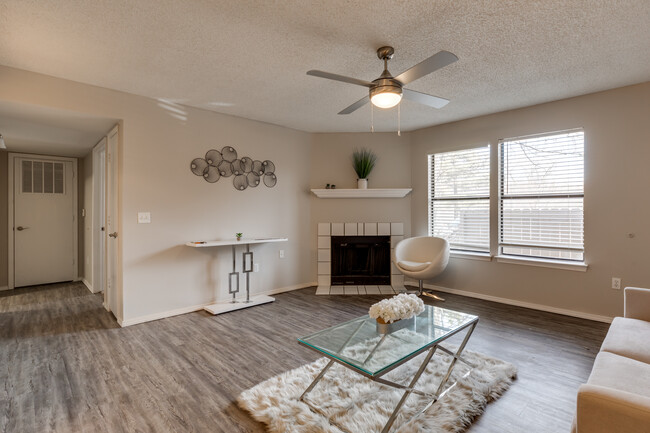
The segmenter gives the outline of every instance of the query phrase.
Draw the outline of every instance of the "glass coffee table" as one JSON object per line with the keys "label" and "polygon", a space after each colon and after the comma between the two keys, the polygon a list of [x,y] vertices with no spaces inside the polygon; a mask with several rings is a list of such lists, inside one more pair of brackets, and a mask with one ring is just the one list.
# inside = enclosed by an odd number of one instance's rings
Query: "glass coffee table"
{"label": "glass coffee table", "polygon": [[[479,320],[478,316],[471,315],[442,308],[426,305],[424,311],[416,317],[389,325],[378,325],[376,321],[367,315],[297,339],[299,343],[316,351],[330,359],[328,363],[299,398],[313,410],[322,413],[316,406],[305,399],[335,362],[340,364],[380,384],[404,390],[402,397],[395,407],[381,433],[389,432],[402,406],[412,392],[425,397],[430,401],[413,418],[425,411],[455,385],[444,389],[458,360],[474,368],[472,364],[465,360],[461,355]],[[434,394],[426,393],[415,388],[417,382],[437,350],[451,355],[452,359],[445,375]],[[382,376],[426,351],[426,354],[422,363],[408,385],[396,383],[385,379]],[[462,331],[466,332],[462,342],[454,352],[439,345],[443,341]]]}

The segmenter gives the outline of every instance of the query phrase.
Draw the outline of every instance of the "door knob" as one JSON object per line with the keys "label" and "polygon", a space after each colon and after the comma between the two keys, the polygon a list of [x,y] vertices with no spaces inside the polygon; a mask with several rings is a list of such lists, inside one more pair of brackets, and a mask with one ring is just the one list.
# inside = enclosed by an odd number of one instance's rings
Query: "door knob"
{"label": "door knob", "polygon": [[16,229],[16,230],[21,231],[28,229],[28,227],[18,226]]}
{"label": "door knob", "polygon": [[118,235],[117,232],[112,232],[114,233],[109,233],[109,235],[108,236],[112,238],[117,238]]}

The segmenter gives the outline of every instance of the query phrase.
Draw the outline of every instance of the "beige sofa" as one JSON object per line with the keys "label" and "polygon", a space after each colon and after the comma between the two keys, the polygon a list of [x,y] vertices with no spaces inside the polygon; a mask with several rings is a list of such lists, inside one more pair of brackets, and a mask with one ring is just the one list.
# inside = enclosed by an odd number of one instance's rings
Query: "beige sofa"
{"label": "beige sofa", "polygon": [[625,302],[624,317],[616,317],[613,321],[594,363],[588,382],[580,387],[578,393],[576,414],[572,431],[576,433],[650,433],[650,289],[627,287],[624,294]]}

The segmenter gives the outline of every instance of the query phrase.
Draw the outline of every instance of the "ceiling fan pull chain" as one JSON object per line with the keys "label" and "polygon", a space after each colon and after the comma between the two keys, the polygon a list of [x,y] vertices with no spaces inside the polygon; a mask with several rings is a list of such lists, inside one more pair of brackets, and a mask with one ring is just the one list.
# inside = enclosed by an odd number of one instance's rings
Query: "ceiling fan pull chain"
{"label": "ceiling fan pull chain", "polygon": [[398,106],[398,136],[401,136],[401,103],[399,103]]}

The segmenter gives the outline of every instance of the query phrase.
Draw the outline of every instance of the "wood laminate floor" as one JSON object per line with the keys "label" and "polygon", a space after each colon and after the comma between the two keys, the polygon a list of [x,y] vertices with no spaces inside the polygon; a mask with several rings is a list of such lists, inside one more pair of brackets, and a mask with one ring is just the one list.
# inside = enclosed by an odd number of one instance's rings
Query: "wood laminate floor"
{"label": "wood laminate floor", "polygon": [[[382,298],[378,296],[315,296],[315,287],[278,295],[275,303],[213,317],[203,311],[120,329],[112,316],[103,309],[101,296],[91,294],[80,282],[20,289],[0,293],[0,432],[264,432],[264,427],[235,405],[234,400],[241,391],[277,374],[317,359],[317,354],[296,344],[297,337],[367,313],[368,306]],[[467,348],[512,362],[519,367],[519,377],[501,399],[490,404],[468,431],[472,433],[568,432],[573,414],[576,390],[587,379],[595,356],[608,328],[606,324],[446,294],[444,307],[479,315],[480,322]]]}

